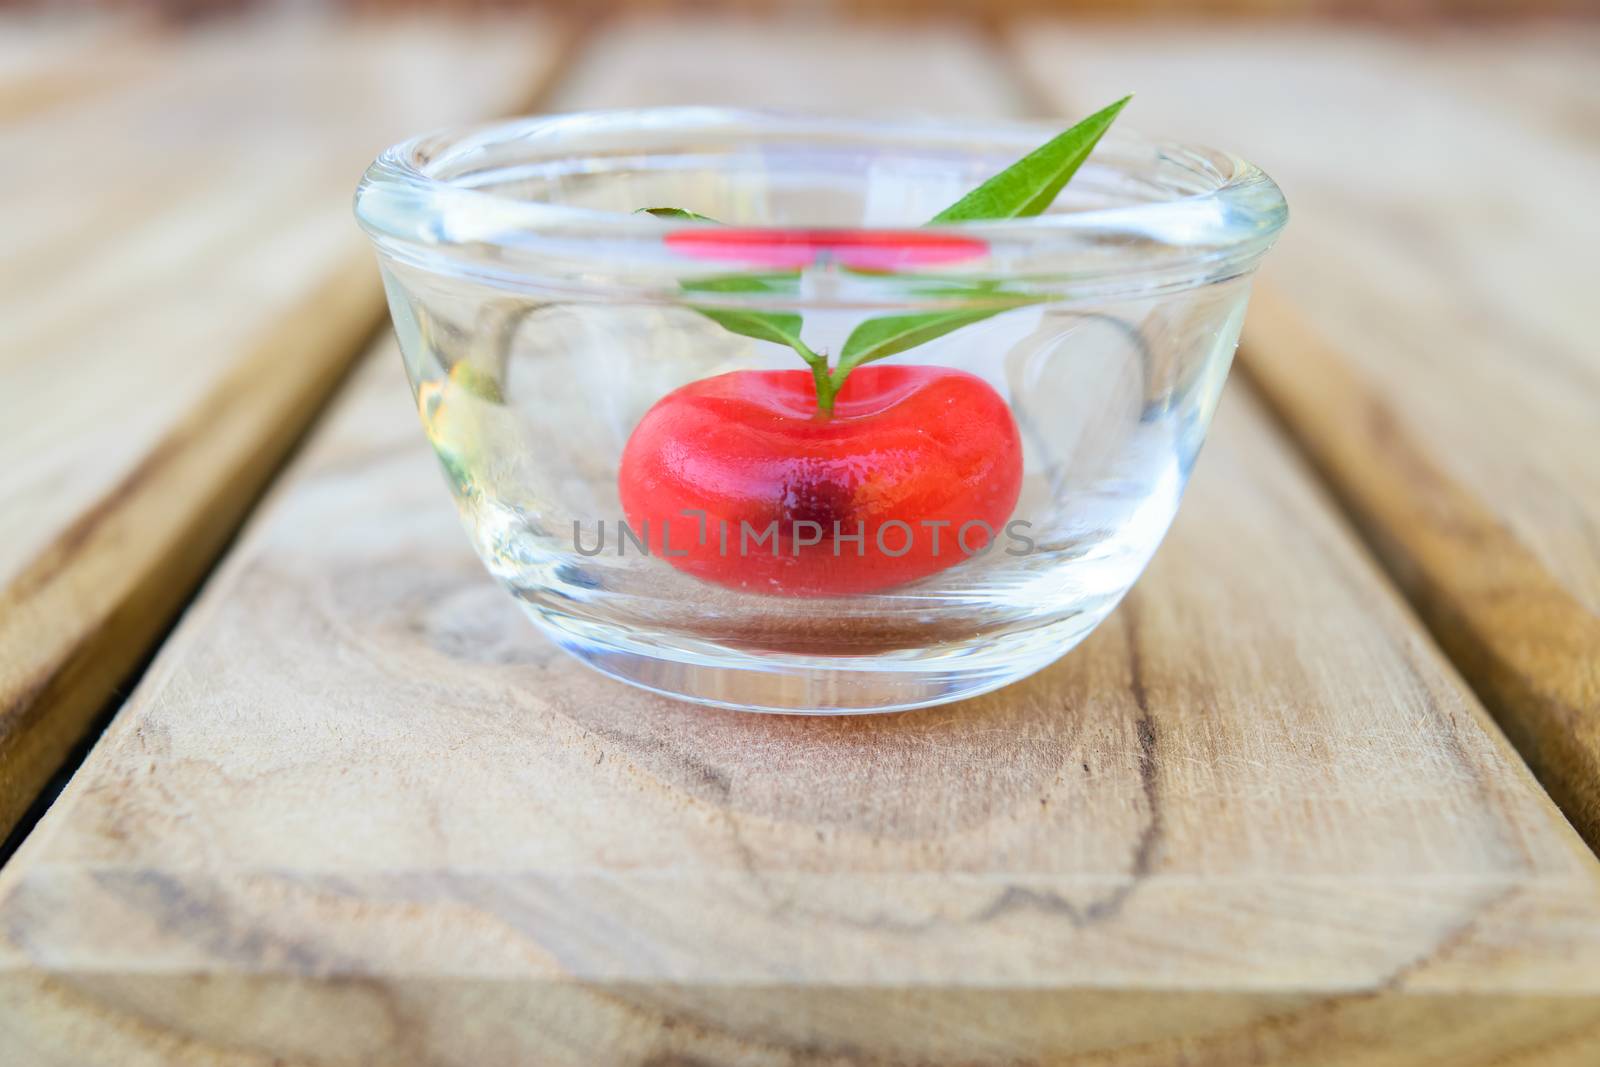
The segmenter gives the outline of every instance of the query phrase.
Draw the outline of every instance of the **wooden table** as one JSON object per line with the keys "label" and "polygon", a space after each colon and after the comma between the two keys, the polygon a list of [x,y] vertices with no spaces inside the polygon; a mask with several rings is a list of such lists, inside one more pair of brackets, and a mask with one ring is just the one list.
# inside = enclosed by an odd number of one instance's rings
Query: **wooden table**
{"label": "wooden table", "polygon": [[[0,302],[6,424],[27,460],[8,467],[0,558],[0,815],[15,821],[140,659],[160,649],[66,788],[0,871],[0,1064],[466,1065],[598,1063],[1573,1064],[1600,1063],[1600,867],[1596,834],[1600,364],[1586,328],[1600,101],[1584,65],[1600,38],[1586,27],[1393,38],[1365,32],[1178,31],[1063,25],[764,23],[655,18],[605,23],[258,25],[183,36],[119,25],[17,26],[32,45],[0,72],[11,245]],[[884,718],[811,720],[704,711],[648,696],[592,676],[531,632],[471,556],[418,431],[387,330],[341,386],[340,372],[382,315],[346,200],[364,156],[403,131],[499,110],[697,101],[990,115],[1065,110],[1133,88],[1144,127],[1231,142],[1281,175],[1297,214],[1255,301],[1244,354],[1174,532],[1129,600],[1083,647],[1028,682],[959,706]],[[328,394],[333,405],[257,507],[252,504]],[[116,182],[83,166],[105,150],[118,159]],[[170,638],[164,627],[207,578]]]}

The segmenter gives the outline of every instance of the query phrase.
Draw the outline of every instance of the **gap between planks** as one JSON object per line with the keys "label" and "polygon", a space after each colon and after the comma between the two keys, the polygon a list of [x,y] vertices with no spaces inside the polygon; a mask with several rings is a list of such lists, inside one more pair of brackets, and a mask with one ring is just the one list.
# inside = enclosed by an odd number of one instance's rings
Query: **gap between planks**
{"label": "gap between planks", "polygon": [[[1257,278],[1238,354],[1241,374],[1329,490],[1333,498],[1551,796],[1593,850],[1600,852],[1600,621],[1483,499],[1449,474],[1392,396],[1328,339],[1272,280]],[[1019,41],[1028,29],[1046,25],[1018,20],[996,29],[994,41],[1035,106],[1058,111],[1066,92],[1047,84]]]}
{"label": "gap between planks", "polygon": [[[324,271],[323,281],[247,347],[246,354],[107,490],[0,589],[0,863],[4,862],[48,806],[51,783],[69,775],[127,692],[135,687],[150,656],[218,562],[240,527],[302,442],[355,362],[387,325],[382,290],[364,239]],[[496,110],[507,114],[532,108],[560,81],[572,56],[579,51],[594,20],[578,18],[520,23],[552,38],[548,49]],[[46,71],[32,77],[52,87],[44,104],[53,107],[72,96]],[[140,33],[135,68],[150,66],[142,51],[158,49],[159,35]],[[184,44],[179,36],[167,58],[182,62]],[[285,363],[285,353],[298,353],[298,366]]]}
{"label": "gap between planks", "polygon": [[[0,1002],[41,1040],[98,1040],[120,1025],[129,1063],[159,1063],[173,1047],[218,1061],[506,1063],[518,1034],[549,1061],[594,1062],[583,1039],[631,1042],[640,1062],[884,1062],[899,1059],[1123,1063],[1395,1063],[1414,1040],[1441,1062],[1582,1063],[1597,1041],[1592,983],[1578,953],[1595,938],[1591,857],[1563,825],[1433,652],[1243,391],[1212,447],[1206,486],[1125,611],[1047,675],[950,712],[839,722],[763,721],[672,705],[600,680],[535,639],[465,551],[453,516],[412,506],[443,497],[391,443],[422,441],[388,401],[402,385],[387,345],[369,395],[376,421],[330,418],[292,493],[285,487],[107,738],[73,797],[10,875],[5,931],[34,927]],[[1330,665],[1367,699],[1335,698],[1327,674],[1300,668],[1275,585],[1300,581],[1273,538],[1230,512],[1241,502],[1310,528],[1307,624]],[[411,588],[388,559],[319,539],[311,528],[361,514],[370,533],[404,526]],[[1211,574],[1206,563],[1239,540],[1275,573]],[[1235,584],[1240,634],[1204,636],[1211,606]],[[331,670],[326,700],[280,669],[303,655]],[[277,605],[308,632],[254,618]],[[352,487],[374,492],[358,509],[336,505]],[[225,654],[228,629],[260,663]],[[199,673],[240,686],[227,700]]]}
{"label": "gap between planks", "polygon": [[1371,387],[1274,287],[1258,285],[1241,343],[1241,363],[1248,380],[1418,613],[1425,626],[1482,701],[1556,803],[1593,850],[1600,854],[1600,624],[1485,505],[1441,469],[1379,391]]}

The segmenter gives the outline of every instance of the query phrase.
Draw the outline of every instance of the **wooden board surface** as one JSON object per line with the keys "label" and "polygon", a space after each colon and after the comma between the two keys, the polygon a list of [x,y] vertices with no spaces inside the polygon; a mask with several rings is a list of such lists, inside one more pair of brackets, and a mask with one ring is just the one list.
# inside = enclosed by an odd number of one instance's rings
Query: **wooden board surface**
{"label": "wooden board surface", "polygon": [[350,217],[350,197],[364,164],[389,142],[417,129],[502,112],[522,104],[555,54],[556,33],[519,23],[455,26],[402,20],[384,25],[287,22],[232,24],[191,35],[18,23],[14,39],[40,42],[0,68],[0,188],[7,254],[0,266],[0,416],[8,459],[0,471],[0,838],[24,809],[118,683],[156,641],[335,380],[381,318],[381,296],[367,247]]}
{"label": "wooden board surface", "polygon": [[[1082,648],[1030,681],[974,702],[899,716],[820,720],[713,712],[655,698],[592,675],[535,634],[470,553],[410,409],[396,353],[383,343],[251,526],[59,802],[0,875],[0,1060],[35,1065],[340,1065],[984,1063],[1580,1065],[1600,1057],[1600,868],[1474,702],[1248,392],[1232,386],[1173,534],[1128,602]],[[763,76],[718,90],[749,101],[788,91],[806,58],[772,31],[727,32],[712,48],[694,24],[651,22],[612,35],[569,82],[593,99],[626,76],[673,100],[679,72],[703,70],[736,45]],[[912,39],[859,54],[887,87],[915,80]],[[859,106],[865,66],[814,89],[819,106]],[[981,89],[998,110],[1014,97],[998,65]]]}
{"label": "wooden board surface", "polygon": [[1291,224],[1267,268],[1245,339],[1244,365],[1329,480],[1443,643],[1575,824],[1600,849],[1600,358],[1591,322],[1600,213],[1582,208],[1600,185],[1599,28],[1582,26],[1395,37],[1369,31],[1200,30],[1158,31],[1027,23],[1010,35],[1035,86],[1058,104],[1084,106],[1135,88],[1140,94],[1128,121],[1236,150],[1278,177],[1291,203]]}

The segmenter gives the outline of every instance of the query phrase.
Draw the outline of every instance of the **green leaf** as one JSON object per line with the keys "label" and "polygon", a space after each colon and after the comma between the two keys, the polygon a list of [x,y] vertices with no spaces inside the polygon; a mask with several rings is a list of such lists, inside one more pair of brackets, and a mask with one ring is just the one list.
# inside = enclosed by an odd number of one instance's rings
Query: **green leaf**
{"label": "green leaf", "polygon": [[686,280],[680,283],[681,288],[690,292],[732,293],[763,293],[788,296],[793,296],[799,292],[800,275],[798,271],[791,270],[763,273],[745,273],[710,276]]}
{"label": "green leaf", "polygon": [[1005,293],[993,282],[964,287],[942,287],[926,290],[939,295],[973,300],[982,299],[1006,301],[996,306],[880,317],[864,321],[853,330],[842,346],[836,374],[842,383],[842,376],[857,366],[903,352],[961,328],[1015,308],[1038,302],[1040,298]]}
{"label": "green leaf", "polygon": [[[694,306],[694,310],[736,334],[791,346],[810,365],[817,383],[819,409],[830,413],[833,399],[849,373],[858,366],[903,352],[1009,309],[1038,302],[1040,298],[1005,294],[994,281],[966,287],[936,288],[929,290],[940,295],[995,301],[984,307],[880,317],[863,321],[851,332],[841,349],[837,365],[830,373],[826,357],[813,352],[800,339],[802,320],[799,314]],[[1068,129],[972,190],[933,218],[930,224],[1029,217],[1044,213],[1085,161],[1131,97],[1125,97]],[[762,275],[729,275],[681,283],[690,292],[793,294],[798,287],[799,272]],[[659,218],[709,222],[717,221],[684,209],[658,206],[639,210]]]}
{"label": "green leaf", "polygon": [[842,348],[835,376],[840,377],[861,364],[884,358],[918,346],[955,330],[998,314],[1001,308],[880,317],[864,321],[852,331]]}
{"label": "green leaf", "polygon": [[[810,366],[825,365],[825,360],[809,349],[801,339],[802,317],[796,313],[773,313],[747,309],[729,309],[690,304],[693,310],[735,334],[792,347]],[[718,276],[679,282],[685,292],[791,294],[798,290],[799,274],[795,271],[770,274],[747,274]],[[658,218],[717,223],[715,219],[684,209],[673,207],[638,208],[635,213],[646,213]]]}
{"label": "green leaf", "polygon": [[803,343],[799,336],[802,326],[802,316],[793,313],[777,314],[743,310],[729,310],[694,306],[694,310],[733,333],[755,339],[787,345],[799,352]]}
{"label": "green leaf", "polygon": [[[799,314],[786,312],[765,312],[751,309],[710,307],[702,305],[689,305],[697,312],[735,334],[791,346],[809,362],[816,357],[800,338],[802,318]],[[728,293],[750,293],[776,295],[793,295],[798,289],[799,276],[797,272],[785,272],[774,274],[727,275],[684,281],[679,284],[687,292]]]}
{"label": "green leaf", "polygon": [[[1025,217],[1038,215],[1048,208],[1088,156],[1131,97],[1125,97],[1080,122],[982,184],[934,217],[932,223]],[[860,324],[845,341],[835,373],[836,385],[854,367],[902,352],[1009,309],[1000,307],[985,309],[967,309],[871,319]],[[1022,299],[1014,307],[1033,301]]]}
{"label": "green leaf", "polygon": [[1046,210],[1083,163],[1131,97],[1127,96],[1083,120],[986,181],[934,217],[933,223],[1002,219],[1035,216]]}
{"label": "green leaf", "polygon": [[658,218],[705,222],[712,223],[718,221],[709,217],[684,209],[673,207],[650,207],[636,209],[635,214],[648,214]]}

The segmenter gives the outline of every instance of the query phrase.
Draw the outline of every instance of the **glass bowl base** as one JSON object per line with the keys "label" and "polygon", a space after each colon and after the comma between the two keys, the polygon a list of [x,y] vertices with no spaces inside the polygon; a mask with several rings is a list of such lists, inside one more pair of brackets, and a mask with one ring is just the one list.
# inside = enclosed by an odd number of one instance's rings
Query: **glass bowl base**
{"label": "glass bowl base", "polygon": [[823,657],[741,650],[695,642],[692,646],[645,639],[622,628],[524,604],[532,620],[563,649],[602,674],[660,695],[714,707],[766,713],[820,715],[894,712],[948,703],[984,694],[1023,679],[1049,665],[1079,643],[1103,618],[1106,611],[1076,615],[1037,627],[901,653]]}

